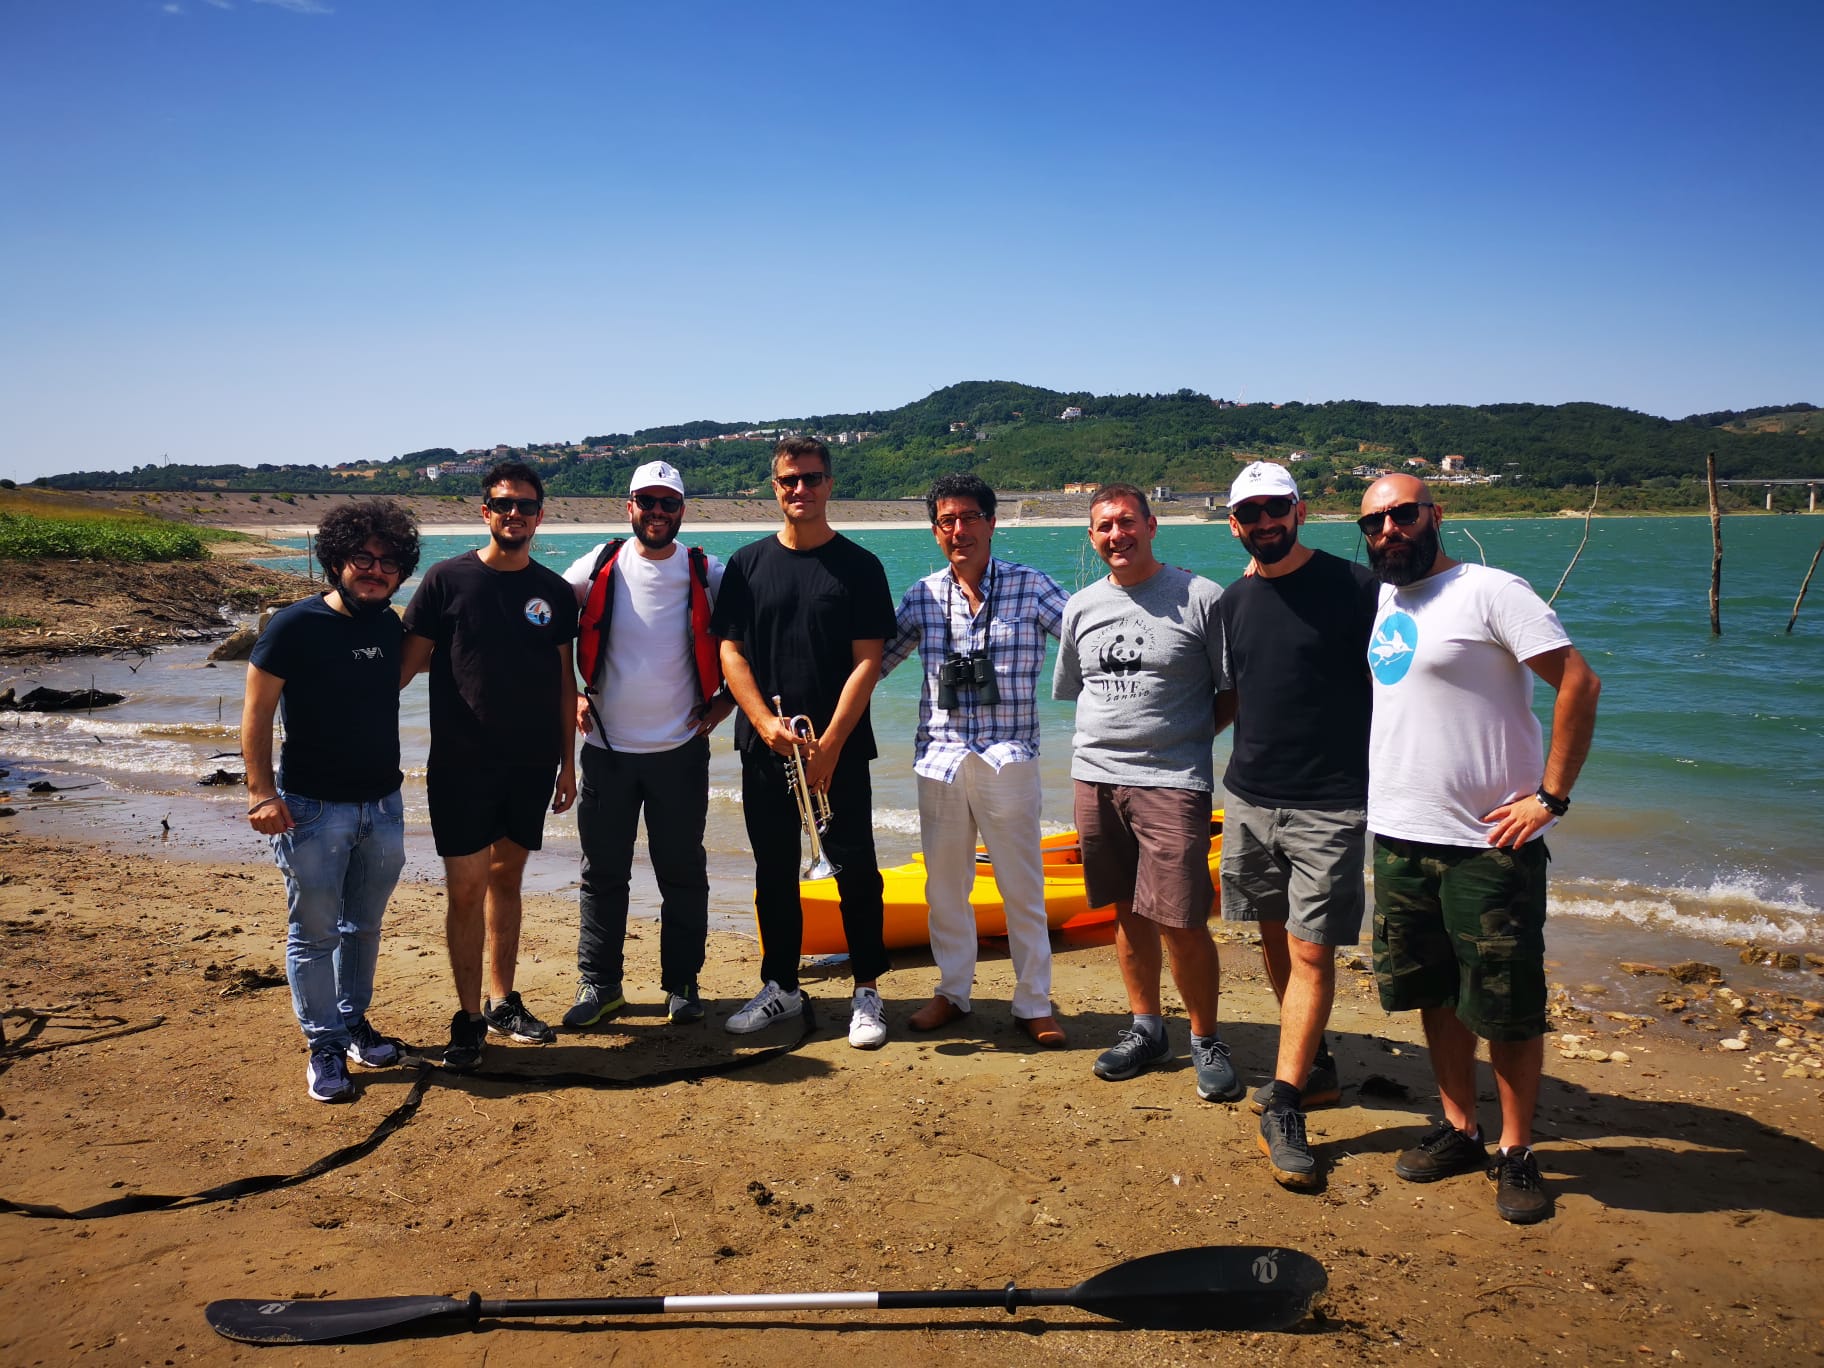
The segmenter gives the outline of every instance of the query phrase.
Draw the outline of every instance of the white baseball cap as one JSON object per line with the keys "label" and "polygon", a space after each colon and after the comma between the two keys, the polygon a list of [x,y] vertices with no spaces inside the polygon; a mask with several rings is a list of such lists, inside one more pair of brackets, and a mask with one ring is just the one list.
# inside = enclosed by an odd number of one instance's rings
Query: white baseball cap
{"label": "white baseball cap", "polygon": [[1282,496],[1298,500],[1300,496],[1295,480],[1283,466],[1265,461],[1257,461],[1248,465],[1236,478],[1231,487],[1228,504],[1232,507],[1250,498]]}
{"label": "white baseball cap", "polygon": [[656,486],[674,490],[680,497],[686,493],[680,471],[667,462],[661,460],[649,462],[638,467],[634,472],[630,482],[629,493]]}

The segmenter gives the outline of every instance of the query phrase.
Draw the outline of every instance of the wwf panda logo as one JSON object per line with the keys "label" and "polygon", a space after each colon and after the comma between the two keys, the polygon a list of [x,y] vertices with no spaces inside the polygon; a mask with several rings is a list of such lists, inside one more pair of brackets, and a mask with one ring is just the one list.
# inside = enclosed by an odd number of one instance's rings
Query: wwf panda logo
{"label": "wwf panda logo", "polygon": [[1103,642],[1097,662],[1104,673],[1120,676],[1132,675],[1143,667],[1143,639],[1139,633],[1132,634],[1117,632]]}

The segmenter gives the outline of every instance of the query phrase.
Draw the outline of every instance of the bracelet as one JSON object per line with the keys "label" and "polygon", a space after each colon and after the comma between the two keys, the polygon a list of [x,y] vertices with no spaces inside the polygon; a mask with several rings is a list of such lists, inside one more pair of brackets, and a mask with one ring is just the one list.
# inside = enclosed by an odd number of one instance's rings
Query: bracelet
{"label": "bracelet", "polygon": [[247,815],[251,816],[268,806],[279,801],[279,797],[275,795],[252,805],[248,810]]}
{"label": "bracelet", "polygon": [[1562,818],[1568,810],[1570,803],[1568,796],[1561,796],[1550,793],[1542,785],[1534,795],[1537,801],[1555,818]]}

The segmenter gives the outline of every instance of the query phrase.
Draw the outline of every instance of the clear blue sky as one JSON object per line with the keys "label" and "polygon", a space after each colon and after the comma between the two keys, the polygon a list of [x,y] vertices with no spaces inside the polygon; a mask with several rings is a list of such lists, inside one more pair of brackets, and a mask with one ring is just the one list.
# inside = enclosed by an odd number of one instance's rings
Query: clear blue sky
{"label": "clear blue sky", "polygon": [[899,405],[959,379],[1002,379],[1102,393],[1195,388],[1224,397],[1398,402],[1599,401],[1666,415],[1824,398],[1823,5],[1815,3],[1013,3],[544,3],[527,0],[7,0],[0,20],[0,472],[15,477],[158,461],[327,462],[595,434],[702,417],[751,420]]}

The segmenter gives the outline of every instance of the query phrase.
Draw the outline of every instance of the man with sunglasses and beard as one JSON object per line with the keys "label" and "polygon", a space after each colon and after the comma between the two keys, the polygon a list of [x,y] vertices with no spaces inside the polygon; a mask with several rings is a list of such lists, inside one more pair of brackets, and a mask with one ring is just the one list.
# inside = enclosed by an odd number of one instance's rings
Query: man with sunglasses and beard
{"label": "man with sunglasses and beard", "polygon": [[1335,997],[1335,947],[1357,942],[1365,909],[1364,859],[1371,693],[1365,657],[1379,586],[1367,569],[1300,542],[1306,509],[1291,473],[1277,464],[1256,461],[1241,472],[1229,492],[1229,528],[1251,555],[1253,572],[1230,583],[1219,603],[1234,688],[1218,696],[1218,726],[1234,722],[1221,864],[1222,914],[1226,920],[1258,922],[1266,972],[1280,1005],[1280,1035],[1274,1080],[1253,1092],[1249,1105],[1262,1116],[1257,1140],[1278,1183],[1294,1190],[1314,1190],[1322,1181],[1306,1137],[1304,1112],[1339,1100],[1336,1064],[1322,1040]]}
{"label": "man with sunglasses and beard", "polygon": [[[1359,519],[1373,572],[1384,584],[1367,654],[1374,690],[1367,825],[1374,834],[1375,971],[1384,1008],[1420,1011],[1444,1118],[1395,1162],[1399,1177],[1421,1183],[1479,1171],[1495,1180],[1497,1213],[1508,1222],[1529,1225],[1553,1214],[1529,1143],[1543,1063],[1546,993],[1543,932],[1546,908],[1546,828],[1564,815],[1593,734],[1601,682],[1571,643],[1555,613],[1517,575],[1450,559],[1440,548],[1441,513],[1422,479],[1388,474],[1369,486]],[[1476,1115],[1477,1040],[1488,1039],[1501,1116],[1500,1147],[1491,1164]],[[1535,675],[1556,690],[1549,752],[1531,705]]]}
{"label": "man with sunglasses and beard", "polygon": [[[405,863],[398,720],[398,680],[403,631],[390,599],[417,565],[419,532],[409,512],[392,501],[375,500],[332,509],[316,530],[316,551],[331,589],[275,613],[254,646],[247,672],[240,740],[246,765],[250,827],[268,838],[286,883],[288,914],[286,969],[295,1012],[308,1046],[307,1095],[321,1102],[341,1102],[354,1098],[347,1060],[366,1067],[389,1067],[402,1059],[400,1043],[379,1033],[368,1021],[384,910]],[[273,765],[273,720],[282,709],[285,733],[276,780]]]}
{"label": "man with sunglasses and beard", "polygon": [[[877,754],[868,710],[886,642],[897,630],[893,600],[879,559],[830,527],[826,513],[833,483],[829,450],[816,438],[790,437],[778,442],[772,458],[772,480],[784,520],[778,533],[740,548],[730,559],[712,625],[722,640],[721,665],[739,708],[735,743],[742,756],[743,812],[755,862],[755,907],[763,948],[760,992],[727,1020],[727,1030],[742,1035],[800,1016],[804,1004],[797,977],[804,930],[799,871],[801,818],[788,790],[786,758],[797,751],[809,790],[827,795],[831,817],[821,836],[822,849],[837,869],[835,876],[853,980],[849,1042],[856,1049],[876,1049],[888,1034],[876,980],[890,966],[883,939],[883,886],[872,836],[870,760]],[[806,716],[816,735],[814,743],[796,735],[786,718]]]}
{"label": "man with sunglasses and beard", "polygon": [[531,559],[531,541],[543,517],[543,484],[537,473],[521,461],[501,461],[484,474],[481,514],[490,538],[482,548],[436,563],[426,572],[405,613],[406,641],[401,686],[429,666],[431,744],[426,782],[433,836],[446,870],[446,943],[458,1000],[442,1062],[455,1073],[478,1068],[488,1033],[526,1043],[550,1043],[556,1033],[527,1009],[514,987],[520,935],[522,878],[528,854],[542,847],[544,810],[562,813],[575,801],[575,686],[571,652],[577,618],[573,591],[560,575]]}
{"label": "man with sunglasses and beard", "polygon": [[661,894],[660,983],[671,1024],[700,1023],[704,1015],[696,983],[705,958],[709,888],[704,844],[709,782],[709,734],[733,710],[733,699],[722,686],[718,647],[709,620],[723,577],[723,563],[696,547],[681,548],[677,541],[687,508],[681,474],[666,461],[641,465],[632,476],[627,508],[633,535],[593,547],[564,572],[580,612],[577,658],[585,690],[577,705],[577,726],[585,737],[577,809],[578,838],[582,849],[577,997],[562,1021],[567,1029],[584,1029],[624,1009],[623,957],[634,846],[643,809],[651,864]]}

